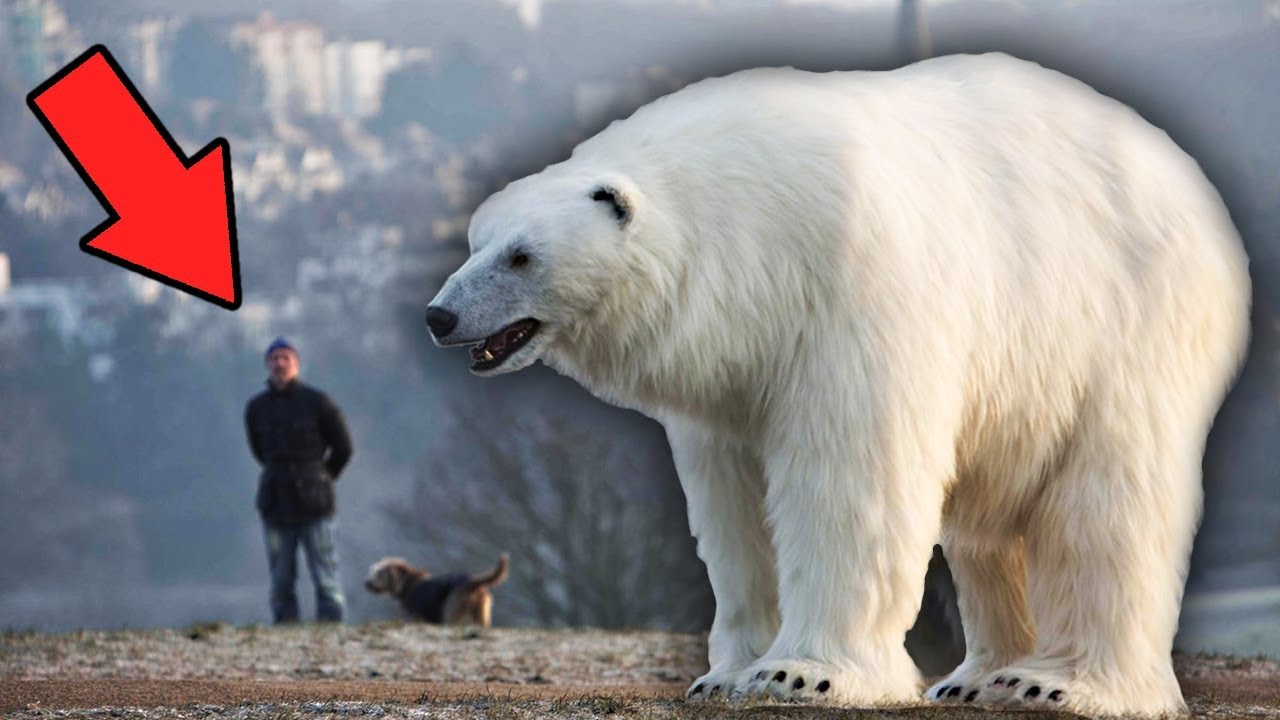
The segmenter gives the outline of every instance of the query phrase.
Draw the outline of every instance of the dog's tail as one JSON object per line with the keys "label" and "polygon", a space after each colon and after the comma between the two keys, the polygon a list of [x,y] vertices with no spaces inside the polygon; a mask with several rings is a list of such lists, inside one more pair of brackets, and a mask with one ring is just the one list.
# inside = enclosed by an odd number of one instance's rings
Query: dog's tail
{"label": "dog's tail", "polygon": [[492,588],[502,583],[507,578],[509,563],[508,554],[502,553],[499,558],[497,565],[491,573],[485,576],[473,579],[469,583],[471,589],[486,588]]}

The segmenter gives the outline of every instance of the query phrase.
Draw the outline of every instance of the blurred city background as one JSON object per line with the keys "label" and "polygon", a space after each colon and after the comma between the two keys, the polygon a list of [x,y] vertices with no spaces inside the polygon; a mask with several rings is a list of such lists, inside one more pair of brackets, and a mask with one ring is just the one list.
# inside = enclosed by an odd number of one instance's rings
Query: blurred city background
{"label": "blurred city background", "polygon": [[[649,100],[702,78],[760,65],[792,65],[812,70],[890,68],[930,54],[1002,50],[1067,72],[1134,106],[1197,157],[1227,199],[1252,258],[1256,294],[1252,358],[1217,422],[1206,458],[1206,513],[1197,544],[1179,646],[1280,656],[1280,406],[1277,402],[1277,312],[1280,302],[1280,0],[795,0],[791,1],[423,0],[0,0],[0,629],[166,627],[216,619],[238,624],[268,621],[265,552],[253,501],[257,472],[246,447],[241,412],[265,379],[261,353],[272,336],[287,334],[301,350],[304,378],[329,392],[345,410],[357,451],[339,486],[340,555],[352,621],[398,617],[396,604],[359,586],[368,563],[392,553],[439,571],[487,569],[501,549],[512,553],[512,579],[495,593],[494,624],[706,629],[712,614],[709,588],[689,536],[683,503],[661,427],[637,415],[610,408],[543,367],[483,382],[468,375],[466,353],[432,348],[421,322],[426,303],[465,257],[468,214],[490,191],[566,156],[573,145]],[[187,153],[220,135],[230,140],[244,293],[243,307],[230,313],[84,254],[77,241],[106,215],[27,108],[24,95],[90,45],[101,42],[110,49]],[[304,610],[311,612],[309,581],[302,580]]]}

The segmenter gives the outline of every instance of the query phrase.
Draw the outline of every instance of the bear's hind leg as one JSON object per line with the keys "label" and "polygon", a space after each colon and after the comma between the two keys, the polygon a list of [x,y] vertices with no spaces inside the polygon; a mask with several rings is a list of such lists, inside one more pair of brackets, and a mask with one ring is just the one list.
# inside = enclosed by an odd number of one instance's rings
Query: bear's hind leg
{"label": "bear's hind leg", "polygon": [[729,438],[711,433],[697,423],[669,420],[665,423],[679,477],[686,496],[692,534],[697,538],[697,552],[705,564],[717,604],[708,640],[710,671],[692,683],[685,696],[690,700],[727,699],[741,670],[760,656],[772,642],[779,623],[776,577],[773,548],[766,529],[764,513],[764,480],[760,464],[747,448]]}
{"label": "bear's hind leg", "polygon": [[1013,540],[1003,545],[989,547],[961,540],[952,535],[943,539],[944,552],[955,580],[966,645],[966,658],[948,677],[930,687],[924,695],[927,700],[943,702],[982,702],[983,681],[991,672],[1031,653],[1036,638],[1027,604],[1023,548],[1020,540]]}
{"label": "bear's hind leg", "polygon": [[1059,475],[1049,479],[1027,526],[1028,589],[1038,639],[1033,655],[991,673],[982,691],[982,701],[1059,708],[1092,715],[1154,716],[1186,712],[1172,667],[1171,652],[1189,553],[1200,501],[1199,451],[1203,443],[1178,425],[1185,413],[1145,413],[1129,422],[1112,408],[1110,414],[1085,424]]}

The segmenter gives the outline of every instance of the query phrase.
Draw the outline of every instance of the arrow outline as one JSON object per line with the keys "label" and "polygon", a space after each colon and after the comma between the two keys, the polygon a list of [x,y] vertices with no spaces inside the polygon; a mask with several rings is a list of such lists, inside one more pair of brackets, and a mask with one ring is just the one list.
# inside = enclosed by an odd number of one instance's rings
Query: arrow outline
{"label": "arrow outline", "polygon": [[[99,43],[90,47],[27,95],[26,100],[29,107],[108,214],[108,218],[96,226],[81,238],[79,245],[84,252],[232,311],[237,310],[243,304],[229,141],[218,136],[189,159],[104,44]],[[233,299],[230,301],[94,247],[89,244],[122,218],[37,104],[35,100],[96,55],[100,55],[186,170],[191,168],[217,149],[222,150],[227,225],[230,245]]]}

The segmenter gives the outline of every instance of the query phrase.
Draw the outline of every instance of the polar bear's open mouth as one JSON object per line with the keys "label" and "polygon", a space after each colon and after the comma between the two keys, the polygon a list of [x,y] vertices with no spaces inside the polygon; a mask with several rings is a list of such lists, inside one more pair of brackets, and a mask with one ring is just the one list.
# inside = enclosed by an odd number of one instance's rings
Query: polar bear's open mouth
{"label": "polar bear's open mouth", "polygon": [[470,349],[470,354],[473,361],[472,370],[487,370],[498,366],[522,347],[535,335],[541,325],[538,320],[527,318],[506,326]]}

